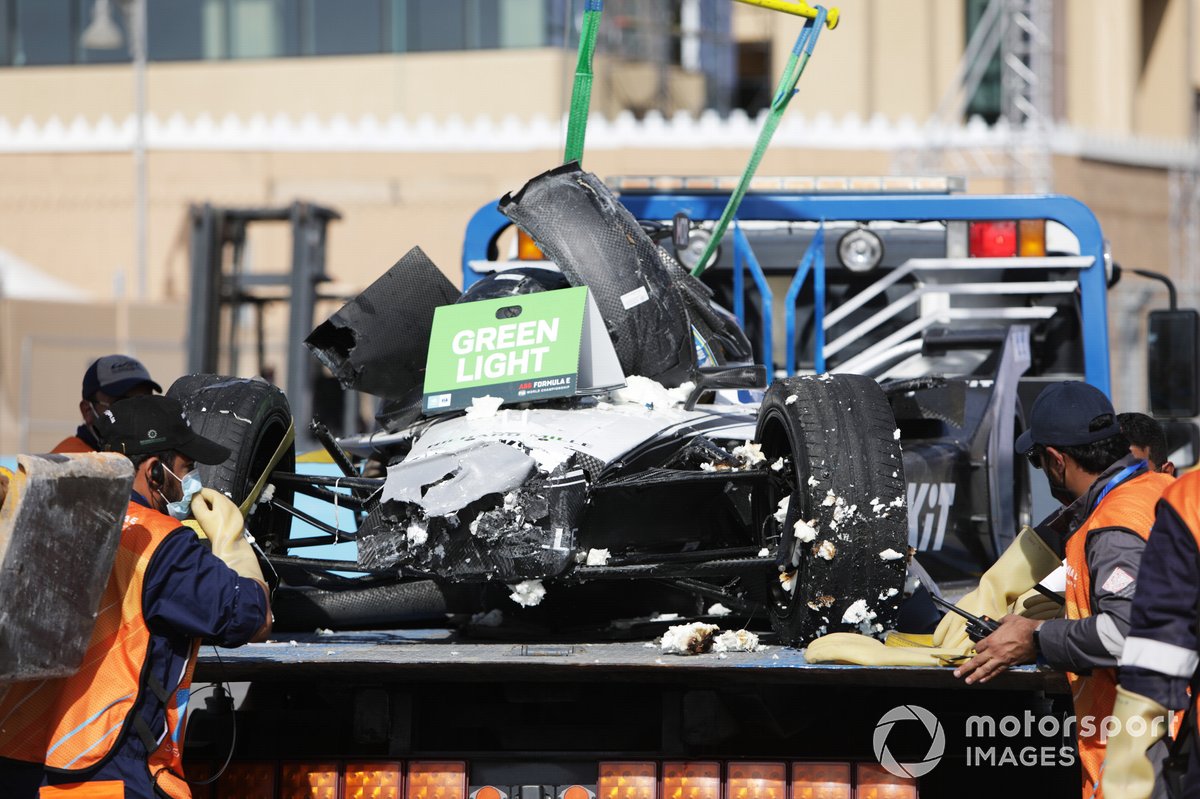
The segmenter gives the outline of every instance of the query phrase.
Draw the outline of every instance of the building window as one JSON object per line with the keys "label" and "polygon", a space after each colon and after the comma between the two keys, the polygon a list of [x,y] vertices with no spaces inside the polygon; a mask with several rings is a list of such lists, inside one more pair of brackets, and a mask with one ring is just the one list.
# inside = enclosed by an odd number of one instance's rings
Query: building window
{"label": "building window", "polygon": [[74,55],[73,33],[79,29],[76,21],[74,4],[69,0],[18,0],[16,10],[17,33],[13,57],[13,64],[34,66],[71,63]]}
{"label": "building window", "polygon": [[[1000,118],[1002,101],[1001,84],[1002,78],[1000,56],[998,52],[991,59],[976,90],[969,101],[966,110],[967,119],[977,115],[990,124],[995,123]],[[989,3],[989,0],[966,0],[966,41],[970,41]]]}
{"label": "building window", "polygon": [[388,44],[382,22],[384,10],[382,0],[304,0],[306,44],[303,53],[317,55],[338,55],[380,53]]}

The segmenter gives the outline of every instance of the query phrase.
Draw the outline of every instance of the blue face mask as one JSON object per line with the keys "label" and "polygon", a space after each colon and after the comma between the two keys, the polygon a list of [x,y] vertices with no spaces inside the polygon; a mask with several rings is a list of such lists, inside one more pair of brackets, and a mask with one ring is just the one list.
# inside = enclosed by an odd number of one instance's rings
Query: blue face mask
{"label": "blue face mask", "polygon": [[[164,469],[180,482],[182,490],[182,496],[180,500],[174,502],[167,500],[167,511],[169,515],[178,520],[184,520],[191,516],[191,505],[192,499],[202,488],[201,478],[195,470],[180,478],[164,465]],[[168,499],[160,492],[164,500]]]}

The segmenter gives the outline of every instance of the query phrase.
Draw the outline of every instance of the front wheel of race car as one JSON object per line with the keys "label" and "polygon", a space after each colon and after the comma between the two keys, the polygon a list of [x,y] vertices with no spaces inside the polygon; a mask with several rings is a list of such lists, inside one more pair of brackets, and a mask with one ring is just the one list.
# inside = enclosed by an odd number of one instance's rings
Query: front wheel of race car
{"label": "front wheel of race car", "polygon": [[801,646],[828,632],[859,632],[875,635],[891,627],[897,615],[906,571],[907,527],[906,490],[896,425],[886,396],[874,380],[856,374],[778,379],[768,388],[758,415],[756,438],[773,469],[770,485],[760,496],[764,544],[776,557],[778,569],[767,576],[765,595],[773,627],[786,645]]}
{"label": "front wheel of race car", "polygon": [[[289,472],[294,470],[295,462],[294,446],[291,442],[292,418],[288,401],[281,390],[265,381],[209,374],[196,374],[179,377],[166,393],[181,402],[194,432],[231,449],[231,457],[223,464],[197,466],[204,485],[224,493],[240,505],[249,498],[276,458],[274,468]],[[247,523],[248,529],[267,554],[285,554],[292,518],[268,504],[256,506]],[[292,500],[292,489],[285,486],[272,490],[275,497],[288,502]]]}

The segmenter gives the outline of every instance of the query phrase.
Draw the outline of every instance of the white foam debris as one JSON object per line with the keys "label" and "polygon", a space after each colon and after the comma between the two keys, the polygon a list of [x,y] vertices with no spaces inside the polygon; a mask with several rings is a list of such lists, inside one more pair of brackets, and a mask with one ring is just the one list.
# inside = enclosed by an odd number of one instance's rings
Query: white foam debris
{"label": "white foam debris", "polygon": [[752,467],[766,460],[760,444],[747,440],[744,444],[733,449],[731,454],[736,458],[742,461],[745,466]]}
{"label": "white foam debris", "polygon": [[514,602],[524,607],[531,607],[539,605],[546,595],[546,590],[540,580],[526,580],[519,583],[508,585],[512,591],[509,597]]}
{"label": "white foam debris", "polygon": [[876,614],[868,608],[866,599],[858,599],[846,608],[841,619],[842,623],[851,624],[858,624],[869,621],[875,618]]}
{"label": "white foam debris", "polygon": [[531,447],[528,454],[536,460],[539,471],[547,473],[551,472],[567,460],[572,452],[565,449],[553,450],[537,447]]}
{"label": "white foam debris", "polygon": [[485,612],[481,612],[473,614],[469,622],[470,626],[493,628],[500,627],[503,622],[503,613],[498,607]]}
{"label": "white foam debris", "polygon": [[826,540],[821,542],[816,551],[816,556],[826,560],[832,560],[836,554],[836,546],[830,541]]}
{"label": "white foam debris", "polygon": [[768,557],[770,553],[769,552],[768,548],[764,547],[759,550],[757,557]]}
{"label": "white foam debris", "polygon": [[590,549],[587,554],[586,565],[591,566],[603,566],[607,564],[611,554],[609,549],[604,548],[602,549]]}
{"label": "white foam debris", "polygon": [[832,489],[829,489],[821,504],[826,507],[830,507],[835,505],[839,498]]}
{"label": "white foam debris", "polygon": [[759,650],[759,638],[755,633],[745,630],[723,632],[714,638],[712,646],[713,650],[719,653],[732,652],[753,652]]}
{"label": "white foam debris", "polygon": [[889,599],[894,596],[896,596],[899,592],[895,587],[887,589],[886,591],[880,593],[878,598],[881,600],[885,600]]}
{"label": "white foam debris", "polygon": [[794,584],[794,573],[781,573],[779,577],[781,589],[786,592],[791,592]]}
{"label": "white foam debris", "polygon": [[654,641],[648,641],[643,644],[644,649],[645,648],[658,649],[659,644]]}
{"label": "white foam debris", "polygon": [[680,617],[678,613],[660,613],[656,612],[651,615],[651,620],[656,621],[671,621],[678,620]]}
{"label": "white foam debris", "polygon": [[406,538],[409,547],[424,545],[428,540],[427,522],[423,520],[413,520],[409,525],[406,531]]}
{"label": "white foam debris", "polygon": [[485,396],[473,398],[470,407],[466,409],[466,417],[469,419],[481,419],[495,416],[500,406],[503,402],[503,398],[487,395]]}
{"label": "white foam debris", "polygon": [[788,396],[785,400],[785,405],[791,405],[795,403],[798,399],[798,395],[793,394]]}
{"label": "white foam debris", "polygon": [[719,471],[718,466],[713,464],[709,462],[701,463],[700,468],[702,472],[714,472]]}
{"label": "white foam debris", "polygon": [[807,480],[807,485],[814,488],[818,486],[819,482],[814,475],[810,475]]}
{"label": "white foam debris", "polygon": [[256,503],[259,504],[270,502],[273,498],[276,488],[273,483],[268,483],[263,489]]}
{"label": "white foam debris", "polygon": [[879,552],[879,559],[886,561],[892,561],[900,559],[904,557],[903,553],[897,552],[895,549],[889,548]]}
{"label": "white foam debris", "polygon": [[895,428],[893,436],[895,441],[899,441],[901,438],[901,432],[899,428]]}
{"label": "white foam debris", "polygon": [[782,525],[785,523],[790,502],[790,495],[780,499],[777,505],[777,510],[774,515],[774,518],[777,524]]}
{"label": "white foam debris", "polygon": [[731,614],[731,610],[718,602],[710,606],[707,610],[707,615],[714,616],[725,616]]}
{"label": "white foam debris", "polygon": [[903,496],[898,496],[891,502],[889,504],[890,507],[903,508],[905,505],[905,500]]}
{"label": "white foam debris", "polygon": [[334,631],[331,629],[318,627],[315,631],[316,634],[320,636],[326,636],[333,635]]}
{"label": "white foam debris", "polygon": [[663,634],[660,644],[660,648],[663,653],[686,655],[701,654],[710,650],[714,634],[719,631],[719,626],[700,622],[694,622],[690,624],[672,626]]}
{"label": "white foam debris", "polygon": [[517,491],[511,491],[504,495],[503,500],[504,508],[509,509],[513,508],[517,505],[518,499]]}
{"label": "white foam debris", "polygon": [[795,537],[802,542],[808,543],[814,541],[817,536],[817,532],[812,525],[812,523],[804,520],[798,520],[794,525]]}
{"label": "white foam debris", "polygon": [[777,472],[783,470],[785,461],[783,457],[780,457],[773,462],[770,466],[770,469]]}
{"label": "white foam debris", "polygon": [[675,388],[667,389],[662,384],[647,377],[634,375],[626,377],[626,387],[612,391],[610,396],[613,404],[624,404],[641,405],[648,409],[665,408],[682,405],[687,399],[694,387],[694,382],[688,381]]}

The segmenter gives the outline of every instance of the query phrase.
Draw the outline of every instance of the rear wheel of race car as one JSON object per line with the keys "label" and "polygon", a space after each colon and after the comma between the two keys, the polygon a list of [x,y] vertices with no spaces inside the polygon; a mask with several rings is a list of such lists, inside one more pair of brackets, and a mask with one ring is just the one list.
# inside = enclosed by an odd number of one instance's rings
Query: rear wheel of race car
{"label": "rear wheel of race car", "polygon": [[[198,466],[203,485],[225,493],[240,505],[253,489],[292,425],[290,406],[283,392],[266,381],[206,374],[179,377],[166,393],[181,402],[194,432],[229,448],[232,454],[223,464]],[[267,504],[259,504],[248,520],[246,526],[267,554],[281,554],[285,552],[291,525],[291,517]],[[295,471],[295,447],[290,444],[276,468],[283,471]],[[293,497],[292,488],[276,485],[274,497],[290,503]]]}
{"label": "rear wheel of race car", "polygon": [[[772,471],[771,487],[762,495],[763,544],[776,555],[779,570],[768,575],[765,593],[772,624],[784,643],[798,647],[827,632],[847,631],[876,634],[895,623],[906,571],[907,525],[905,480],[895,421],[885,395],[874,380],[856,374],[778,379],[768,388],[759,412],[756,438],[769,462],[780,466]],[[785,498],[785,513],[776,514]]]}

